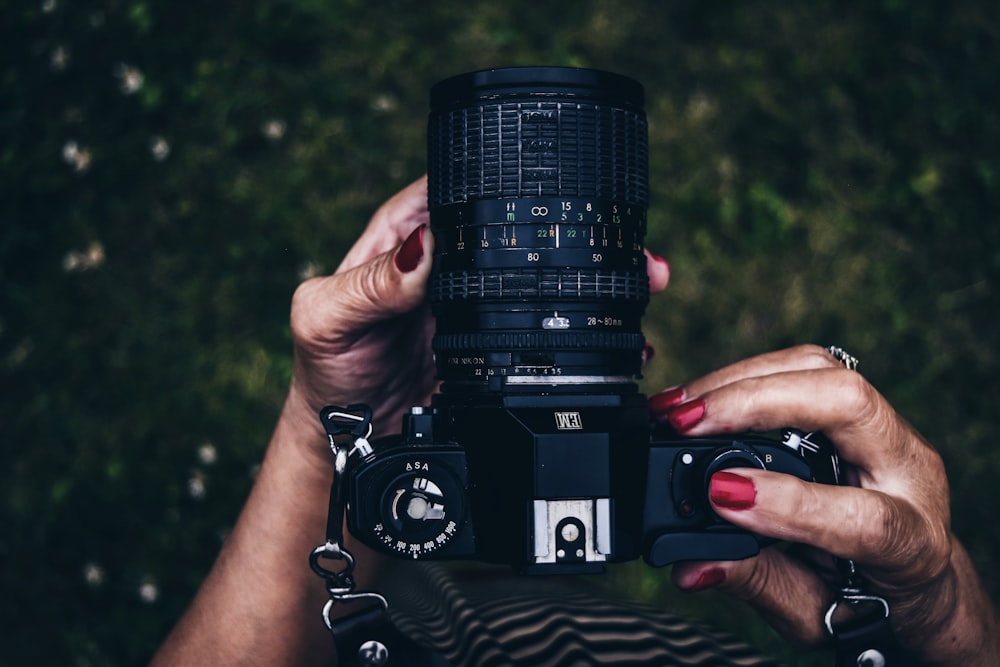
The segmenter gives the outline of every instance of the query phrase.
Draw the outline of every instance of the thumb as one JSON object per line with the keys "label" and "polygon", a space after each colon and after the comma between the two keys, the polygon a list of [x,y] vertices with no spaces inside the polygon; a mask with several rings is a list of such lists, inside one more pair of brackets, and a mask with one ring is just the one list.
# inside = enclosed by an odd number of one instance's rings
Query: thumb
{"label": "thumb", "polygon": [[424,225],[419,225],[396,250],[380,254],[367,262],[327,277],[311,279],[301,284],[293,297],[291,319],[293,338],[301,346],[321,345],[328,352],[336,352],[346,348],[375,324],[412,311],[424,302],[427,281],[431,271],[433,248],[433,237]]}

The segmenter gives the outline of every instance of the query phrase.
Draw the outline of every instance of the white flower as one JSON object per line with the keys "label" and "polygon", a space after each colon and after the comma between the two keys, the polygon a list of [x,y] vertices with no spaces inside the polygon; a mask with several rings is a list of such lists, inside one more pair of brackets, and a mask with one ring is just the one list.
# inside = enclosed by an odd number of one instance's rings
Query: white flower
{"label": "white flower", "polygon": [[86,583],[92,588],[96,588],[103,584],[105,580],[105,571],[99,564],[92,562],[87,562],[83,568],[83,576]]}
{"label": "white flower", "polygon": [[388,94],[382,94],[375,97],[371,103],[372,109],[381,112],[390,112],[397,108],[398,104],[395,98]]}
{"label": "white flower", "polygon": [[62,71],[67,67],[70,57],[69,50],[60,44],[52,53],[50,57],[50,67],[56,71]]}
{"label": "white flower", "polygon": [[74,141],[72,140],[65,143],[62,150],[62,157],[65,162],[72,164],[76,157],[80,151],[79,145]]}
{"label": "white flower", "polygon": [[320,274],[320,267],[315,263],[311,261],[308,261],[301,265],[298,271],[298,276],[300,281],[305,281]]}
{"label": "white flower", "polygon": [[217,451],[214,445],[210,443],[206,443],[198,448],[198,458],[203,464],[208,465],[214,464],[217,460]]}
{"label": "white flower", "polygon": [[169,156],[171,148],[165,138],[159,136],[155,136],[150,139],[150,151],[155,161],[160,162],[164,161]]}
{"label": "white flower", "polygon": [[95,268],[103,264],[105,259],[105,253],[102,243],[94,241],[88,247],[85,256],[87,262],[88,268]]}
{"label": "white flower", "polygon": [[105,260],[105,252],[103,246],[100,242],[95,241],[90,243],[85,250],[73,250],[69,252],[64,256],[62,264],[64,271],[69,272],[84,271],[97,268],[103,264]]}
{"label": "white flower", "polygon": [[80,254],[76,251],[71,251],[64,256],[62,264],[64,271],[69,272],[73,272],[81,270],[82,260]]}
{"label": "white flower", "polygon": [[89,169],[92,159],[90,152],[86,149],[79,146],[76,141],[71,141],[65,142],[62,152],[63,161],[72,166],[74,170],[79,173],[85,172]]}
{"label": "white flower", "polygon": [[277,141],[283,138],[287,129],[287,125],[283,120],[277,119],[271,119],[264,122],[261,127],[261,131],[264,137],[272,141]]}
{"label": "white flower", "polygon": [[142,72],[136,68],[127,65],[121,62],[116,68],[115,74],[120,80],[120,91],[127,95],[136,93],[143,87],[144,81],[144,76]]}
{"label": "white flower", "polygon": [[148,604],[155,603],[159,597],[159,589],[155,582],[150,578],[145,578],[138,588],[138,595],[141,601]]}
{"label": "white flower", "polygon": [[189,479],[187,485],[188,494],[195,500],[200,500],[204,498],[207,490],[204,476],[200,473],[196,471]]}
{"label": "white flower", "polygon": [[56,8],[57,4],[56,0],[42,0],[41,8],[44,13],[49,13],[53,12]]}

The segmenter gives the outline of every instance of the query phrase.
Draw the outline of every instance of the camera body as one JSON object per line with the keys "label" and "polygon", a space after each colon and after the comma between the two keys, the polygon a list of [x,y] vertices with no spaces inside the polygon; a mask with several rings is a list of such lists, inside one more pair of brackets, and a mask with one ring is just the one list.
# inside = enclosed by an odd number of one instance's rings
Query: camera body
{"label": "camera body", "polygon": [[836,455],[827,443],[789,431],[784,441],[754,435],[685,439],[650,426],[646,399],[639,395],[597,395],[504,396],[456,403],[439,394],[431,408],[415,408],[404,417],[402,434],[376,441],[372,452],[350,470],[347,495],[348,530],[376,551],[408,559],[469,559],[508,564],[527,574],[599,573],[606,563],[642,558],[657,567],[683,560],[742,559],[756,554],[764,540],[717,517],[708,503],[708,481],[716,471],[736,467],[766,469],[824,483],[836,483]]}
{"label": "camera body", "polygon": [[762,541],[715,516],[706,497],[710,474],[726,467],[747,466],[788,473],[807,480],[835,481],[836,456],[809,438],[791,433],[786,444],[752,435],[689,440],[651,424],[646,400],[637,387],[645,343],[640,323],[650,296],[644,247],[648,201],[648,147],[643,87],[632,79],[601,71],[551,67],[486,70],[452,77],[432,87],[428,125],[428,207],[436,251],[427,295],[437,325],[432,345],[441,387],[429,406],[413,408],[403,421],[402,434],[379,440],[347,469],[347,527],[358,539],[382,553],[413,559],[469,558],[510,564],[525,572],[593,572],[607,563],[643,557],[654,566],[689,559],[739,559],[756,553]]}

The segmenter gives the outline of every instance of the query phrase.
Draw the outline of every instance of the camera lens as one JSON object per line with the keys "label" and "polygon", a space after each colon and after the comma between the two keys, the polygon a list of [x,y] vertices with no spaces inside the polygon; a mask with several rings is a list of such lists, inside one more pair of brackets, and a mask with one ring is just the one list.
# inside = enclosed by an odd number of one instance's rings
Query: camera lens
{"label": "camera lens", "polygon": [[469,392],[608,391],[610,384],[634,388],[644,342],[639,325],[650,294],[643,250],[648,200],[648,150],[643,87],[632,79],[602,71],[546,67],[497,69],[465,74],[441,82],[432,89],[428,133],[429,208],[436,241],[435,268],[430,283],[430,299],[437,323],[434,347],[442,392]]}

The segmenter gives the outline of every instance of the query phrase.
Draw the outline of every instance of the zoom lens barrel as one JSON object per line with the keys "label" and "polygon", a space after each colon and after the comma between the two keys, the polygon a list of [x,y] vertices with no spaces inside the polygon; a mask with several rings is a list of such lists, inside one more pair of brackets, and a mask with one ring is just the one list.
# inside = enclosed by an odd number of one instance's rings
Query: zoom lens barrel
{"label": "zoom lens barrel", "polygon": [[428,142],[429,208],[436,241],[435,266],[430,285],[430,301],[438,324],[434,347],[443,392],[608,391],[610,384],[633,388],[644,344],[639,324],[650,295],[643,249],[648,201],[648,146],[643,87],[630,78],[593,70],[548,67],[496,69],[466,74],[442,81],[431,90]]}

